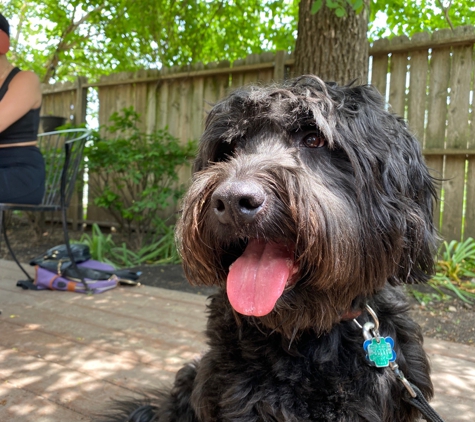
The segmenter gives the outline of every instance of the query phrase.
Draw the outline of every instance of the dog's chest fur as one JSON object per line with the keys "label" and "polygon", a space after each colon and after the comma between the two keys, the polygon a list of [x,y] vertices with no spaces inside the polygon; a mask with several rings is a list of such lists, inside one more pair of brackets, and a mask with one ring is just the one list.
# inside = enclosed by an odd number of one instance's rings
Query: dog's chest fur
{"label": "dog's chest fur", "polygon": [[[415,413],[414,409],[402,400],[403,388],[389,368],[379,369],[373,367],[366,361],[361,331],[353,321],[342,322],[329,333],[321,336],[311,331],[303,333],[291,344],[279,334],[266,329],[255,322],[244,321],[238,326],[225,295],[223,291],[212,298],[207,334],[209,338],[210,350],[197,365],[197,372],[186,373],[187,377],[193,378],[193,390],[191,401],[200,421],[281,421],[379,421],[383,420],[402,421],[411,420]],[[409,357],[419,354],[418,338],[409,338],[416,325],[405,316],[406,306],[398,289],[389,288],[387,293],[375,298],[371,305],[394,318],[391,323],[383,325],[383,330],[394,335],[398,331],[396,351]],[[428,361],[418,361],[415,372],[423,371]],[[412,369],[403,364],[409,374]],[[392,397],[393,401],[388,401],[386,397]]]}

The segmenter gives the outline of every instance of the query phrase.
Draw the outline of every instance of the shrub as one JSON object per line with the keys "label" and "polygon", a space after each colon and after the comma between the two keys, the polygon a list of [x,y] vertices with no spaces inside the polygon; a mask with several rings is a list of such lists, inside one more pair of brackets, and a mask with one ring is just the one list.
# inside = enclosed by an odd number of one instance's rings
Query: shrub
{"label": "shrub", "polygon": [[119,247],[113,239],[111,234],[104,234],[97,224],[93,224],[91,234],[84,233],[77,242],[88,245],[93,259],[108,263],[118,267],[133,267],[145,264],[178,264],[180,260],[174,241],[174,226],[169,226],[163,225],[160,231],[162,234],[161,238],[155,242],[143,246],[135,252],[128,249],[124,242]]}
{"label": "shrub", "polygon": [[462,242],[453,241],[449,242],[444,241],[439,252],[439,257],[436,267],[436,274],[429,283],[435,289],[440,291],[441,287],[450,290],[462,300],[466,302],[471,302],[475,297],[475,240],[471,237]]}
{"label": "shrub", "polygon": [[469,238],[464,241],[444,241],[441,246],[438,253],[436,265],[436,273],[428,284],[433,289],[433,293],[428,293],[420,292],[415,288],[409,287],[409,290],[418,301],[422,303],[426,303],[432,300],[441,301],[455,295],[464,302],[471,303],[475,300],[475,239]]}
{"label": "shrub", "polygon": [[110,124],[94,134],[92,145],[86,148],[90,178],[89,188],[94,198],[94,202],[97,206],[107,209],[116,221],[134,249],[140,249],[146,242],[152,243],[165,234],[163,218],[166,212],[172,213],[177,201],[184,192],[184,187],[179,183],[178,172],[181,167],[189,163],[195,152],[196,143],[191,141],[184,145],[180,145],[179,140],[165,130],[158,130],[148,134],[138,130],[139,116],[132,108],[127,108],[118,113],[114,113],[110,119]]}

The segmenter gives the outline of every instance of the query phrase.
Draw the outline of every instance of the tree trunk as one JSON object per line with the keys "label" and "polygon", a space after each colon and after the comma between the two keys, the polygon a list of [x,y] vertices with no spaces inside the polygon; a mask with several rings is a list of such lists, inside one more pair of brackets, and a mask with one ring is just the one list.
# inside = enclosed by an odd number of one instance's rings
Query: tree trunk
{"label": "tree trunk", "polygon": [[368,24],[369,2],[365,0],[363,10],[358,14],[348,7],[346,16],[339,17],[324,4],[316,14],[312,15],[311,10],[313,0],[300,0],[299,10],[298,33],[295,51],[295,66],[293,70],[293,76],[308,74],[314,74],[327,81],[334,81],[340,84],[346,84],[356,79],[358,83],[366,83],[368,78],[368,43],[367,36]]}

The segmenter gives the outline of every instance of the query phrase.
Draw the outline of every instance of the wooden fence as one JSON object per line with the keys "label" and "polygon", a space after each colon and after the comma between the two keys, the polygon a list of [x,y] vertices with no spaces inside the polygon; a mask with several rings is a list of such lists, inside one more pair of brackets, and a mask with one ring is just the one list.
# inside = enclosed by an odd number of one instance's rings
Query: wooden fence
{"label": "wooden fence", "polygon": [[[410,40],[406,37],[379,40],[370,47],[370,80],[383,94],[394,111],[406,118],[422,144],[427,163],[437,178],[445,180],[439,186],[440,201],[435,212],[436,223],[443,237],[448,240],[475,235],[475,152],[474,61],[475,27],[461,27],[454,31],[442,30],[430,35],[426,33],[416,34]],[[198,64],[190,67],[122,73],[103,77],[98,83],[89,83],[82,77],[74,84],[43,86],[44,99],[42,114],[57,114],[70,117],[70,121],[77,124],[85,121],[85,93],[87,89],[97,89],[99,104],[99,124],[106,124],[112,113],[132,105],[142,117],[142,130],[151,131],[167,126],[170,133],[183,141],[199,138],[207,112],[216,101],[224,96],[229,89],[252,83],[265,83],[282,80],[292,74],[293,56],[281,52],[250,55],[244,60],[238,60],[231,64],[225,61],[206,65]],[[88,221],[107,222],[110,218],[105,211],[94,206],[89,197],[87,215]],[[190,175],[189,170],[180,177],[186,181]]]}

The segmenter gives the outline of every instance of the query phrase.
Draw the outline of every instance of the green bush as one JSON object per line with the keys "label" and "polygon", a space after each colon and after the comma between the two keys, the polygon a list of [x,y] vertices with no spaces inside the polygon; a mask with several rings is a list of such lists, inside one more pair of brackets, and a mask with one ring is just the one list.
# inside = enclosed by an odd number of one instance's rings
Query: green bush
{"label": "green bush", "polygon": [[196,142],[189,142],[182,146],[178,140],[165,130],[158,130],[148,134],[143,132],[138,128],[139,116],[132,108],[126,108],[119,113],[115,113],[111,116],[109,125],[100,129],[93,137],[93,144],[86,149],[90,179],[89,187],[96,205],[107,210],[119,225],[121,231],[127,235],[129,245],[135,250],[140,250],[144,244],[156,243],[161,237],[169,235],[163,220],[164,215],[173,211],[177,200],[183,195],[184,187],[179,183],[178,172],[181,167],[190,163],[196,148]]}
{"label": "green bush", "polygon": [[471,237],[462,242],[453,241],[449,242],[444,241],[439,252],[439,257],[436,266],[436,274],[429,283],[434,289],[440,292],[440,288],[444,288],[450,290],[462,300],[466,302],[471,302],[475,297],[475,240]]}
{"label": "green bush", "polygon": [[114,241],[111,234],[104,234],[97,224],[93,224],[91,234],[84,233],[77,242],[88,245],[93,259],[111,264],[117,267],[133,267],[145,264],[153,265],[156,264],[175,264],[180,262],[174,239],[174,225],[166,226],[164,223],[159,231],[162,235],[159,240],[141,247],[140,249],[135,252],[128,249],[125,243],[119,246]]}
{"label": "green bush", "polygon": [[464,241],[444,241],[439,250],[436,263],[436,273],[428,284],[433,289],[432,293],[419,292],[416,288],[408,287],[411,294],[421,303],[426,303],[433,300],[440,301],[455,296],[467,303],[472,303],[475,299],[475,239],[469,238]]}

